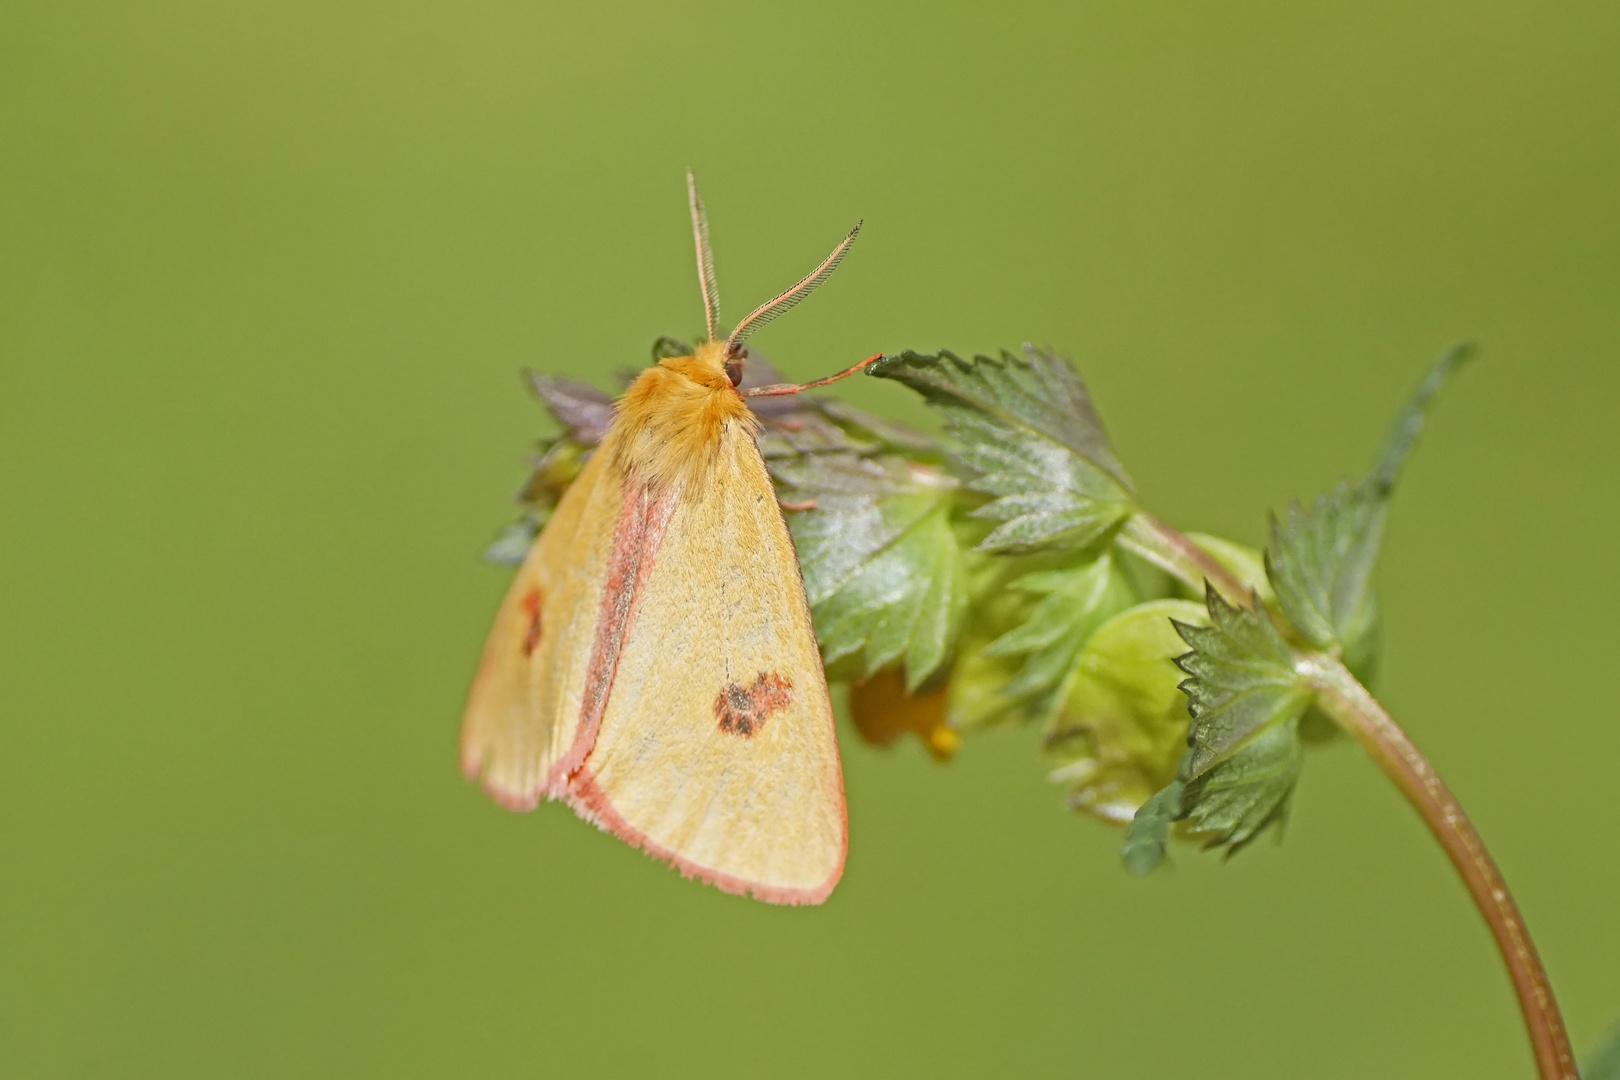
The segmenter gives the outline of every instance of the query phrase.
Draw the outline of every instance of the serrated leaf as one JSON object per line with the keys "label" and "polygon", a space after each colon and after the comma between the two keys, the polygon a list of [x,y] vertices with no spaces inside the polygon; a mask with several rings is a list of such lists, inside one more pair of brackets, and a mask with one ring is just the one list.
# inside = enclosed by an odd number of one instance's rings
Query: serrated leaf
{"label": "serrated leaf", "polygon": [[948,432],[961,444],[954,457],[973,474],[970,489],[994,497],[974,514],[1000,523],[978,545],[986,551],[1023,552],[1051,546],[1077,550],[1092,543],[1132,512],[1132,483],[1115,456],[1083,382],[1067,360],[1027,347],[1024,355],[977,356],[971,362],[946,351],[934,356],[908,352],[883,358],[868,369],[870,374],[910,385],[943,415]]}
{"label": "serrated leaf", "polygon": [[1192,720],[1189,730],[1189,755],[1182,774],[1189,780],[1200,776],[1260,731],[1300,712],[1311,696],[1294,671],[1292,651],[1256,598],[1253,608],[1236,608],[1211,587],[1205,596],[1210,626],[1176,622],[1176,630],[1192,651],[1176,659],[1177,665],[1190,677],[1182,682]]}
{"label": "serrated leaf", "polygon": [[1181,683],[1189,708],[1188,748],[1177,774],[1182,787],[1179,817],[1187,822],[1185,828],[1211,846],[1226,846],[1234,852],[1254,839],[1266,826],[1282,821],[1303,761],[1297,723],[1312,699],[1312,692],[1294,672],[1292,652],[1256,595],[1248,608],[1235,607],[1210,587],[1206,596],[1209,626],[1175,622],[1176,631],[1193,650],[1177,659],[1176,664],[1191,677]]}
{"label": "serrated leaf", "polygon": [[1206,847],[1226,846],[1228,857],[1249,843],[1268,826],[1283,822],[1303,764],[1303,746],[1297,731],[1299,715],[1296,711],[1259,730],[1236,751],[1185,785],[1181,801],[1188,832],[1206,841]]}
{"label": "serrated leaf", "polygon": [[1188,723],[1187,700],[1177,684],[1182,675],[1173,661],[1186,650],[1172,622],[1201,623],[1206,617],[1203,607],[1190,601],[1156,600],[1130,607],[1099,626],[1079,655],[1061,710],[1050,720],[1043,738],[1044,757],[1055,766],[1049,779],[1069,786],[1069,806],[1117,824],[1128,823],[1150,797],[1175,778],[1185,749]]}
{"label": "serrated leaf", "polygon": [[1341,482],[1332,493],[1319,496],[1308,509],[1294,501],[1280,520],[1274,516],[1271,525],[1272,541],[1267,550],[1267,570],[1281,609],[1304,639],[1319,648],[1333,648],[1365,631],[1369,624],[1368,583],[1382,534],[1387,503],[1365,485],[1354,487]]}
{"label": "serrated leaf", "polygon": [[908,692],[917,689],[950,656],[967,607],[967,585],[962,556],[948,519],[957,483],[938,471],[893,457],[865,458],[849,455],[822,455],[775,463],[774,468],[785,498],[812,506],[789,517],[824,661],[830,666],[849,657],[860,677],[868,677],[899,660],[904,664]]}
{"label": "serrated leaf", "polygon": [[1421,430],[1428,411],[1447,379],[1470,352],[1466,346],[1452,349],[1442,356],[1399,414],[1371,473],[1357,485],[1341,482],[1331,493],[1319,497],[1307,508],[1294,501],[1280,520],[1273,516],[1266,566],[1280,609],[1303,638],[1317,648],[1341,650],[1356,673],[1367,675],[1376,654],[1377,611],[1369,583],[1383,533],[1388,503],[1402,467]]}
{"label": "serrated leaf", "polygon": [[1077,672],[1077,658],[1097,627],[1135,601],[1134,592],[1109,553],[1105,552],[1093,560],[1073,566],[1025,574],[1009,583],[1011,589],[1041,597],[1024,622],[992,641],[984,650],[988,657],[1021,657],[1019,671],[1000,690],[1001,695],[1024,700],[1026,716],[1046,722],[1056,712]]}
{"label": "serrated leaf", "polygon": [[564,437],[586,447],[596,446],[605,434],[614,414],[614,403],[609,395],[587,384],[566,378],[547,375],[527,369],[524,374],[529,386],[565,431]]}

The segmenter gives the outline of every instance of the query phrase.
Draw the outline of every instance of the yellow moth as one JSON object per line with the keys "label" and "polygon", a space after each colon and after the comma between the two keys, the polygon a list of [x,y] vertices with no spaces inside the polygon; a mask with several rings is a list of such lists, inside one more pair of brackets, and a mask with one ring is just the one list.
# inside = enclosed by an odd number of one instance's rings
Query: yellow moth
{"label": "yellow moth", "polygon": [[612,425],[532,546],[498,612],[469,695],[461,732],[461,765],[501,806],[528,811],[542,799],[566,801],[581,816],[694,878],[772,903],[820,904],[837,884],[847,851],[847,821],[831,705],[794,548],[756,440],[757,424],[743,396],[792,393],[860,371],[874,356],[839,375],[802,385],[738,390],[747,335],[798,303],[833,272],[859,232],[859,224],[809,276],[757,309],[723,339],[706,218],[689,170],[688,191],[708,337],[690,356],[665,359],[640,374],[619,400]]}

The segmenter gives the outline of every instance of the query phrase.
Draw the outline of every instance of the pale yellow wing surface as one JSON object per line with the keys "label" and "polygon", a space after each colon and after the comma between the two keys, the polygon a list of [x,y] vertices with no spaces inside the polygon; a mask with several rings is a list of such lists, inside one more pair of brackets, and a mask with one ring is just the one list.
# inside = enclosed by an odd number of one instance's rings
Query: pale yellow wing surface
{"label": "pale yellow wing surface", "polygon": [[847,832],[841,774],[830,703],[794,549],[760,453],[744,425],[732,422],[721,436],[714,465],[697,485],[675,492],[673,507],[639,594],[594,743],[580,768],[569,777],[569,799],[583,815],[691,875],[730,891],[782,903],[819,903],[831,891],[843,869]]}
{"label": "pale yellow wing surface", "polygon": [[562,776],[575,765],[584,748],[574,752],[591,651],[623,493],[622,480],[605,446],[594,454],[564,496],[523,563],[499,609],[469,694],[461,732],[462,768],[469,778],[477,778],[493,799],[513,809],[531,809],[549,790],[560,791]]}

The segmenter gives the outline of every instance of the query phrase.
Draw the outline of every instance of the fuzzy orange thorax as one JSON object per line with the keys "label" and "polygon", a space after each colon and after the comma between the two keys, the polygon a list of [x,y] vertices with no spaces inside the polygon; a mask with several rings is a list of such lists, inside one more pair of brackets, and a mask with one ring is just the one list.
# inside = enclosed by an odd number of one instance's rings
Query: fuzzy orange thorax
{"label": "fuzzy orange thorax", "polygon": [[621,397],[606,443],[622,471],[659,491],[674,485],[690,487],[700,482],[711,466],[727,426],[734,422],[755,426],[753,415],[724,372],[724,343],[711,341],[698,346],[693,356],[668,358],[641,373]]}

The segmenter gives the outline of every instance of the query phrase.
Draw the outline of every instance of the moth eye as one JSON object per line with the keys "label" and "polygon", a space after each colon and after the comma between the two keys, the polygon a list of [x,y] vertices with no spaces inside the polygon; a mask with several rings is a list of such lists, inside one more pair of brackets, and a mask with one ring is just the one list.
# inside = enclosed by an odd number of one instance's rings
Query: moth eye
{"label": "moth eye", "polygon": [[742,376],[742,362],[740,358],[727,359],[724,365],[724,372],[731,383],[734,387],[739,384]]}

